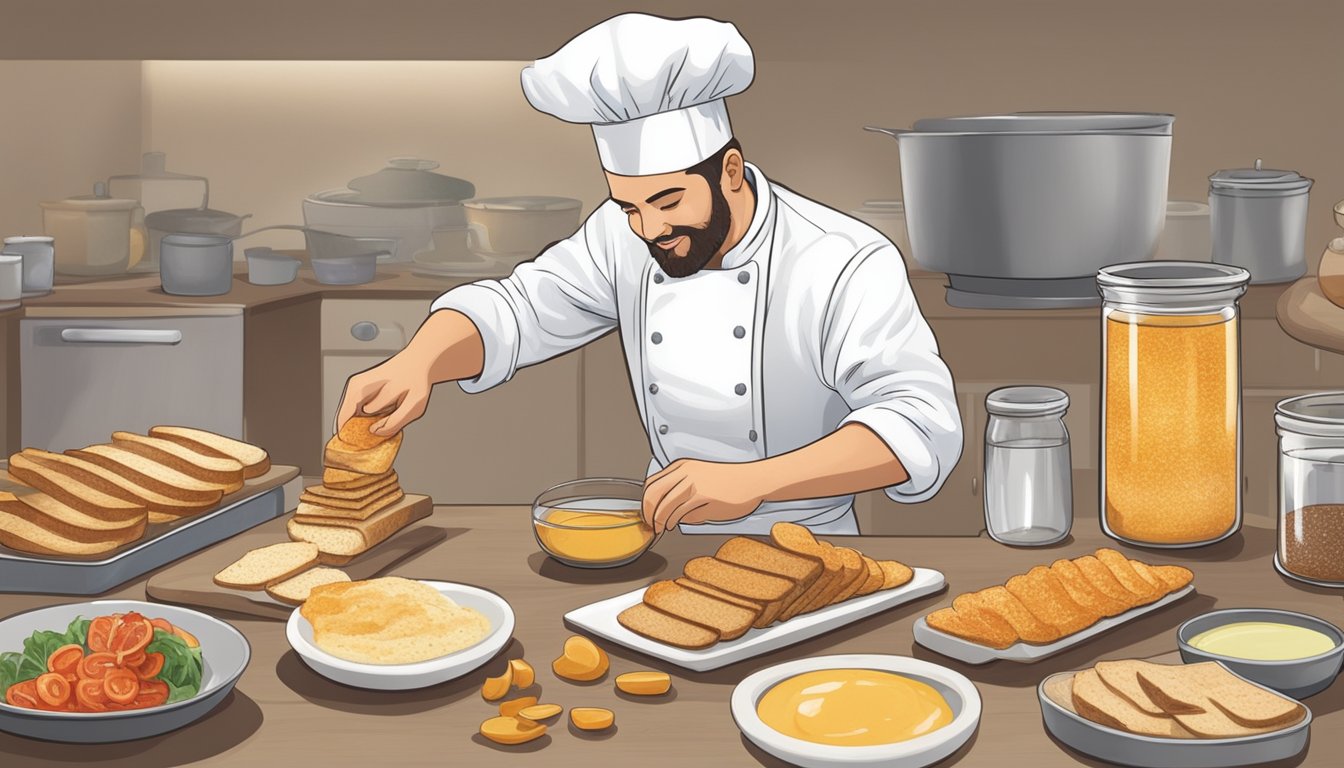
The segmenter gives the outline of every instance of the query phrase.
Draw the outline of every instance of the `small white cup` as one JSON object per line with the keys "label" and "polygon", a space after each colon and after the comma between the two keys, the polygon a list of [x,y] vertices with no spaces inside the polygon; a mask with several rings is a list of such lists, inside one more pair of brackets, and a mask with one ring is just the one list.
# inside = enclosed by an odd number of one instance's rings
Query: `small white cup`
{"label": "small white cup", "polygon": [[15,301],[20,299],[23,293],[22,278],[22,268],[23,258],[20,254],[0,253],[0,301]]}
{"label": "small white cup", "polygon": [[52,291],[54,278],[54,238],[47,236],[17,236],[4,238],[4,252],[23,256],[22,269],[23,293],[46,293]]}

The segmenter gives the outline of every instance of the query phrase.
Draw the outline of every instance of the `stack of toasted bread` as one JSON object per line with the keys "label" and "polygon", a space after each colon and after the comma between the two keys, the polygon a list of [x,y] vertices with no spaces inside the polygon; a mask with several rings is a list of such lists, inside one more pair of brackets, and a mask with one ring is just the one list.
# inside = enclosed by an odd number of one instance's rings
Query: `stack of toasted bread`
{"label": "stack of toasted bread", "polygon": [[26,495],[0,494],[0,544],[27,553],[55,555],[98,555],[142,538],[148,524],[175,522],[217,506],[224,495],[240,490],[245,479],[264,475],[271,467],[267,453],[258,447],[206,431],[186,427],[156,426],[146,435],[114,431],[111,442],[59,453],[30,448],[9,457],[9,476],[37,490]]}
{"label": "stack of toasted bread", "polygon": [[325,449],[323,483],[305,488],[295,514],[288,524],[288,533],[293,540],[313,543],[319,548],[321,561],[328,565],[342,565],[381,542],[413,521],[413,509],[397,504],[405,497],[392,466],[402,441],[402,432],[384,438],[369,431],[383,418],[379,416],[354,416],[330,439]]}
{"label": "stack of toasted bread", "polygon": [[1187,665],[1164,665],[1138,660],[1100,661],[1093,668],[1049,679],[1044,693],[1060,705],[1093,722],[1119,730],[1150,737],[1189,739],[1236,738],[1270,732],[1299,723],[1305,714],[1305,706],[1242,679],[1214,661]]}
{"label": "stack of toasted bread", "polygon": [[1009,579],[1005,584],[957,596],[951,608],[940,609],[924,617],[930,628],[985,646],[1001,650],[1020,641],[1031,644],[1049,644],[1087,628],[1104,617],[1112,617],[1153,602],[1189,584],[1194,577],[1190,569],[1169,565],[1153,566],[1131,559],[1112,549],[1101,548],[1092,555],[1055,561],[1049,567],[1039,566]]}
{"label": "stack of toasted bread", "polygon": [[641,602],[620,613],[617,620],[630,631],[660,642],[687,649],[700,649],[743,636],[750,628],[761,628],[856,597],[900,586],[911,580],[914,571],[897,561],[877,561],[853,549],[818,541],[806,527],[788,522],[773,525],[769,542],[737,536],[724,543],[712,557],[697,557],[686,563],[682,578],[656,582],[648,587]]}

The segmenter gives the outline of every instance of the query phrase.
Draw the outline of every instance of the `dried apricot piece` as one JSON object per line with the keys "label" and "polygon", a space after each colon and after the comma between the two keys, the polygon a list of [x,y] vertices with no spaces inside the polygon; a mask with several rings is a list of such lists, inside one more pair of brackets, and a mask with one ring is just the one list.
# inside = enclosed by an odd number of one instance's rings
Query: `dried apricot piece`
{"label": "dried apricot piece", "polygon": [[563,655],[552,663],[553,672],[558,676],[569,680],[585,682],[599,679],[608,671],[610,663],[607,655],[588,638],[580,636],[572,636],[565,641]]}
{"label": "dried apricot piece", "polygon": [[508,662],[513,679],[513,684],[520,689],[524,689],[529,687],[535,682],[535,673],[533,667],[523,659],[513,659]]}
{"label": "dried apricot piece", "polygon": [[538,723],[515,717],[507,717],[501,716],[488,719],[480,725],[480,734],[484,737],[499,744],[512,745],[521,744],[538,738],[546,732],[546,726]]}
{"label": "dried apricot piece", "polygon": [[618,689],[626,693],[634,695],[660,695],[665,694],[670,690],[671,678],[667,673],[651,671],[636,671],[622,674],[616,677],[615,683]]}
{"label": "dried apricot piece", "polygon": [[482,686],[481,693],[484,699],[488,701],[495,701],[504,697],[508,692],[512,683],[512,672],[511,668],[506,668],[504,674],[498,677],[487,678]]}
{"label": "dried apricot piece", "polygon": [[[537,704],[538,700],[536,696],[524,696],[499,703],[499,713],[501,716],[512,717],[518,715],[520,711]],[[530,719],[538,719],[536,718],[527,718]]]}
{"label": "dried apricot piece", "polygon": [[550,703],[544,704],[537,704],[525,708],[518,713],[518,716],[533,721],[545,720],[557,716],[563,712],[563,708],[559,705]]}
{"label": "dried apricot piece", "polygon": [[579,707],[570,709],[571,721],[576,728],[590,731],[601,730],[611,727],[614,723],[614,714],[611,710],[600,708]]}

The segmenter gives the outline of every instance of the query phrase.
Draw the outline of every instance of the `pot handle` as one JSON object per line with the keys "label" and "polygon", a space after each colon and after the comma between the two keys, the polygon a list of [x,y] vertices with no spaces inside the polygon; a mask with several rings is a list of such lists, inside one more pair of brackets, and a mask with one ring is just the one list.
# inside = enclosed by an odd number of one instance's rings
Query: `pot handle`
{"label": "pot handle", "polygon": [[874,126],[864,126],[863,130],[870,132],[884,134],[899,139],[901,135],[912,133],[911,129],[905,129],[889,128]]}
{"label": "pot handle", "polygon": [[[295,225],[283,224],[281,225],[271,225],[252,230],[239,235],[232,239],[236,240],[246,238],[258,233],[275,230],[294,230],[306,233],[310,228],[302,225]],[[252,214],[249,214],[241,218],[246,218]]]}

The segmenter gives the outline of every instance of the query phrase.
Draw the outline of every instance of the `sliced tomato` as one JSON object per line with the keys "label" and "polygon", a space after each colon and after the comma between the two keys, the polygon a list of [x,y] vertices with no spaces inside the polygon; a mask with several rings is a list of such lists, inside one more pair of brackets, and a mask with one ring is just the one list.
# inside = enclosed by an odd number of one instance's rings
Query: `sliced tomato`
{"label": "sliced tomato", "polygon": [[145,651],[141,650],[127,656],[123,659],[119,659],[119,666],[125,667],[134,671],[145,662],[147,655]]}
{"label": "sliced tomato", "polygon": [[36,689],[39,699],[46,705],[53,708],[64,707],[69,700],[72,692],[70,683],[63,675],[53,672],[47,672],[35,678]]}
{"label": "sliced tomato", "polygon": [[109,671],[103,681],[103,690],[109,701],[118,704],[127,704],[133,701],[139,693],[141,683],[134,673],[129,670],[117,668]]}
{"label": "sliced tomato", "polygon": [[126,615],[120,625],[114,628],[109,641],[108,651],[116,654],[119,665],[126,659],[140,653],[149,645],[153,638],[153,628],[149,621],[137,614],[132,613]]}
{"label": "sliced tomato", "polygon": [[83,647],[76,644],[68,644],[56,649],[49,657],[47,663],[48,671],[64,674],[70,674],[74,672],[84,657]]}
{"label": "sliced tomato", "polygon": [[109,671],[116,668],[116,658],[114,654],[106,652],[94,652],[85,657],[78,667],[79,677],[101,679],[105,678]]}
{"label": "sliced tomato", "polygon": [[199,642],[195,636],[179,627],[174,627],[173,633],[184,641],[189,648],[195,648],[200,646]]}
{"label": "sliced tomato", "polygon": [[11,685],[6,691],[6,702],[13,706],[34,709],[42,709],[41,702],[38,696],[35,680],[28,680]]}
{"label": "sliced tomato", "polygon": [[169,689],[167,684],[156,680],[145,680],[140,683],[140,691],[133,703],[136,708],[158,706],[167,703],[169,695]]}
{"label": "sliced tomato", "polygon": [[159,618],[155,618],[150,620],[153,627],[171,634],[174,632],[174,626],[165,619]]}
{"label": "sliced tomato", "polygon": [[97,712],[107,710],[107,698],[103,689],[103,680],[94,678],[82,678],[75,685],[75,699],[82,710]]}
{"label": "sliced tomato", "polygon": [[120,623],[118,615],[108,615],[94,618],[89,625],[86,641],[89,648],[95,652],[109,652],[109,640],[116,625]]}
{"label": "sliced tomato", "polygon": [[141,664],[135,666],[135,670],[138,676],[143,680],[149,680],[156,677],[163,669],[165,662],[165,657],[163,653],[152,652],[145,655],[144,659]]}

